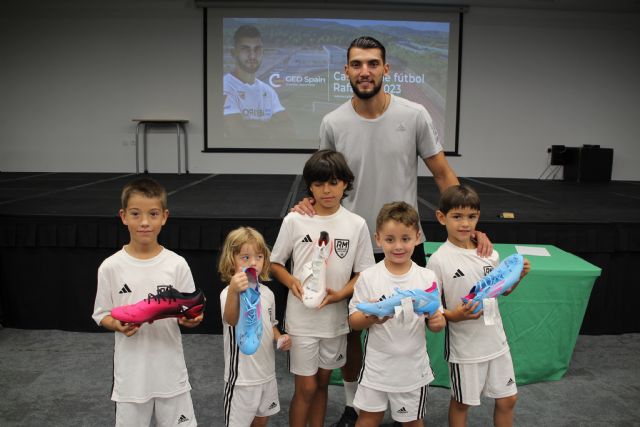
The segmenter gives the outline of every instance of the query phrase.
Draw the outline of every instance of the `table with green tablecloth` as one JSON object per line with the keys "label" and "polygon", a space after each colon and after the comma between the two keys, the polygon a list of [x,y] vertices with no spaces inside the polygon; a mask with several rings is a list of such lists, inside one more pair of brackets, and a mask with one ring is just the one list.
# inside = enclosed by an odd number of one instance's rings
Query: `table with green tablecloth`
{"label": "table with green tablecloth", "polygon": [[[600,275],[601,269],[572,254],[551,245],[519,245],[546,249],[551,256],[524,255],[531,262],[531,271],[522,281],[514,292],[508,296],[499,297],[498,301],[515,368],[517,383],[521,385],[536,382],[562,379],[569,365],[595,279]],[[448,370],[444,355],[444,331],[435,334],[427,330],[427,347],[436,380],[430,385],[449,387]],[[502,259],[516,252],[516,247],[512,244],[494,244]],[[439,247],[441,243],[425,242],[425,251],[427,257]],[[338,369],[332,379],[332,383],[341,383]]]}
{"label": "table with green tablecloth", "polygon": [[[524,255],[531,262],[531,271],[521,282],[516,290],[508,296],[497,298],[513,360],[517,384],[523,384],[561,379],[569,365],[595,279],[600,275],[601,269],[572,254],[551,245],[530,245],[537,248],[545,247],[551,256]],[[437,334],[427,331],[427,346],[436,379],[431,385],[449,386],[447,365],[443,355],[444,341],[444,332]],[[495,244],[494,247],[502,259],[516,252],[515,244]],[[439,247],[441,243],[426,242],[424,247],[427,257]]]}

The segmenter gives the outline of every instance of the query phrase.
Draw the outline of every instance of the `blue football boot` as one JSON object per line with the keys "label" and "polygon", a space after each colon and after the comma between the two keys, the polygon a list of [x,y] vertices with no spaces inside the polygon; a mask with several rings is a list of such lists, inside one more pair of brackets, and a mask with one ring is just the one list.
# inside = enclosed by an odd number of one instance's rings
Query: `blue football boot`
{"label": "blue football boot", "polygon": [[261,342],[263,327],[262,323],[259,284],[255,268],[247,268],[243,271],[247,274],[250,286],[240,294],[240,307],[239,320],[235,327],[236,337],[240,351],[244,354],[251,355],[255,353],[259,347]]}
{"label": "blue football boot", "polygon": [[520,275],[524,266],[524,259],[522,255],[518,254],[513,254],[506,258],[493,270],[473,286],[468,295],[462,298],[463,304],[469,301],[480,302],[473,313],[476,313],[483,309],[483,300],[489,298],[495,298],[511,288],[520,279]]}
{"label": "blue football boot", "polygon": [[414,311],[417,315],[427,314],[430,316],[434,314],[436,310],[440,307],[440,295],[435,281],[430,288],[426,290],[417,289],[409,290],[402,290],[395,287],[395,293],[382,301],[365,303],[358,303],[356,306],[357,309],[368,315],[374,315],[380,318],[387,317],[393,317],[395,314],[395,307],[401,305],[404,298],[411,298]]}

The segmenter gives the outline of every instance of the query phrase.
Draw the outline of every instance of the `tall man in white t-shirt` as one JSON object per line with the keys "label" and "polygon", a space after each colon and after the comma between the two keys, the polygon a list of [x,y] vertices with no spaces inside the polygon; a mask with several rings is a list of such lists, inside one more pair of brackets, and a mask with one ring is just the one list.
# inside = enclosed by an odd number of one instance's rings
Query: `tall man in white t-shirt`
{"label": "tall man in white t-shirt", "polygon": [[[423,161],[432,174],[437,185],[441,192],[450,186],[459,184],[457,176],[448,164],[431,117],[422,105],[382,91],[384,76],[389,73],[390,66],[386,61],[386,52],[384,46],[374,38],[365,36],[355,39],[348,48],[345,72],[350,81],[354,97],[324,117],[320,129],[320,149],[333,149],[343,154],[355,176],[354,189],[342,202],[346,208],[364,217],[373,238],[376,216],[384,204],[395,201],[404,201],[417,209],[417,179],[419,159]],[[360,368],[361,352],[358,332],[349,335],[347,364],[342,370],[347,398],[347,406],[351,405],[357,384],[356,378]],[[478,254],[487,257],[492,251],[492,245],[484,233],[477,232]],[[421,233],[420,240],[413,253],[413,260],[422,267],[426,264],[423,244],[425,233]],[[353,408],[346,407],[342,419],[335,426],[340,427],[354,425]],[[295,207],[297,212],[314,215],[313,200],[307,198]],[[379,261],[384,257],[378,247],[375,261]]]}
{"label": "tall man in white t-shirt", "polygon": [[288,135],[292,137],[293,131],[292,124],[275,90],[268,84],[256,78],[256,74],[261,66],[263,58],[263,45],[261,33],[256,27],[249,25],[241,25],[234,34],[234,46],[231,53],[235,61],[235,66],[232,72],[224,75],[223,85],[224,99],[224,119],[225,133],[227,137],[249,141],[281,138]]}

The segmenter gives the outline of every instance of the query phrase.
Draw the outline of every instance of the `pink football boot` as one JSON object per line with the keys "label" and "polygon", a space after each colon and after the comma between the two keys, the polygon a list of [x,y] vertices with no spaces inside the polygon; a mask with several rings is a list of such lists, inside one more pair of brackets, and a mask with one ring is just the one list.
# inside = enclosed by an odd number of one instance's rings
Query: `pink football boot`
{"label": "pink football boot", "polygon": [[124,323],[140,324],[146,322],[152,322],[160,319],[172,317],[185,317],[190,319],[198,317],[204,310],[206,303],[206,299],[202,290],[198,289],[194,292],[190,293],[181,293],[171,286],[158,286],[158,291],[156,295],[148,294],[148,297],[135,304],[127,305],[114,308],[111,312],[112,317]]}

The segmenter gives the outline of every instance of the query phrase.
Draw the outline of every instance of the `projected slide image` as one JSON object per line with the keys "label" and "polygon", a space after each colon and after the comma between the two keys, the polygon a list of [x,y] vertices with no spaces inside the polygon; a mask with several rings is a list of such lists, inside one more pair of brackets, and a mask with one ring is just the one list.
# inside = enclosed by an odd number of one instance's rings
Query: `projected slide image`
{"label": "projected slide image", "polygon": [[275,148],[317,149],[318,130],[322,117],[352,97],[352,89],[344,70],[347,59],[347,48],[354,38],[365,34],[381,41],[386,48],[386,60],[390,65],[390,72],[385,78],[383,86],[385,91],[425,105],[433,118],[439,135],[444,138],[450,32],[449,23],[443,22],[393,21],[329,19],[251,18],[223,18],[222,23],[224,139],[228,141],[228,145],[258,147],[262,144]]}

